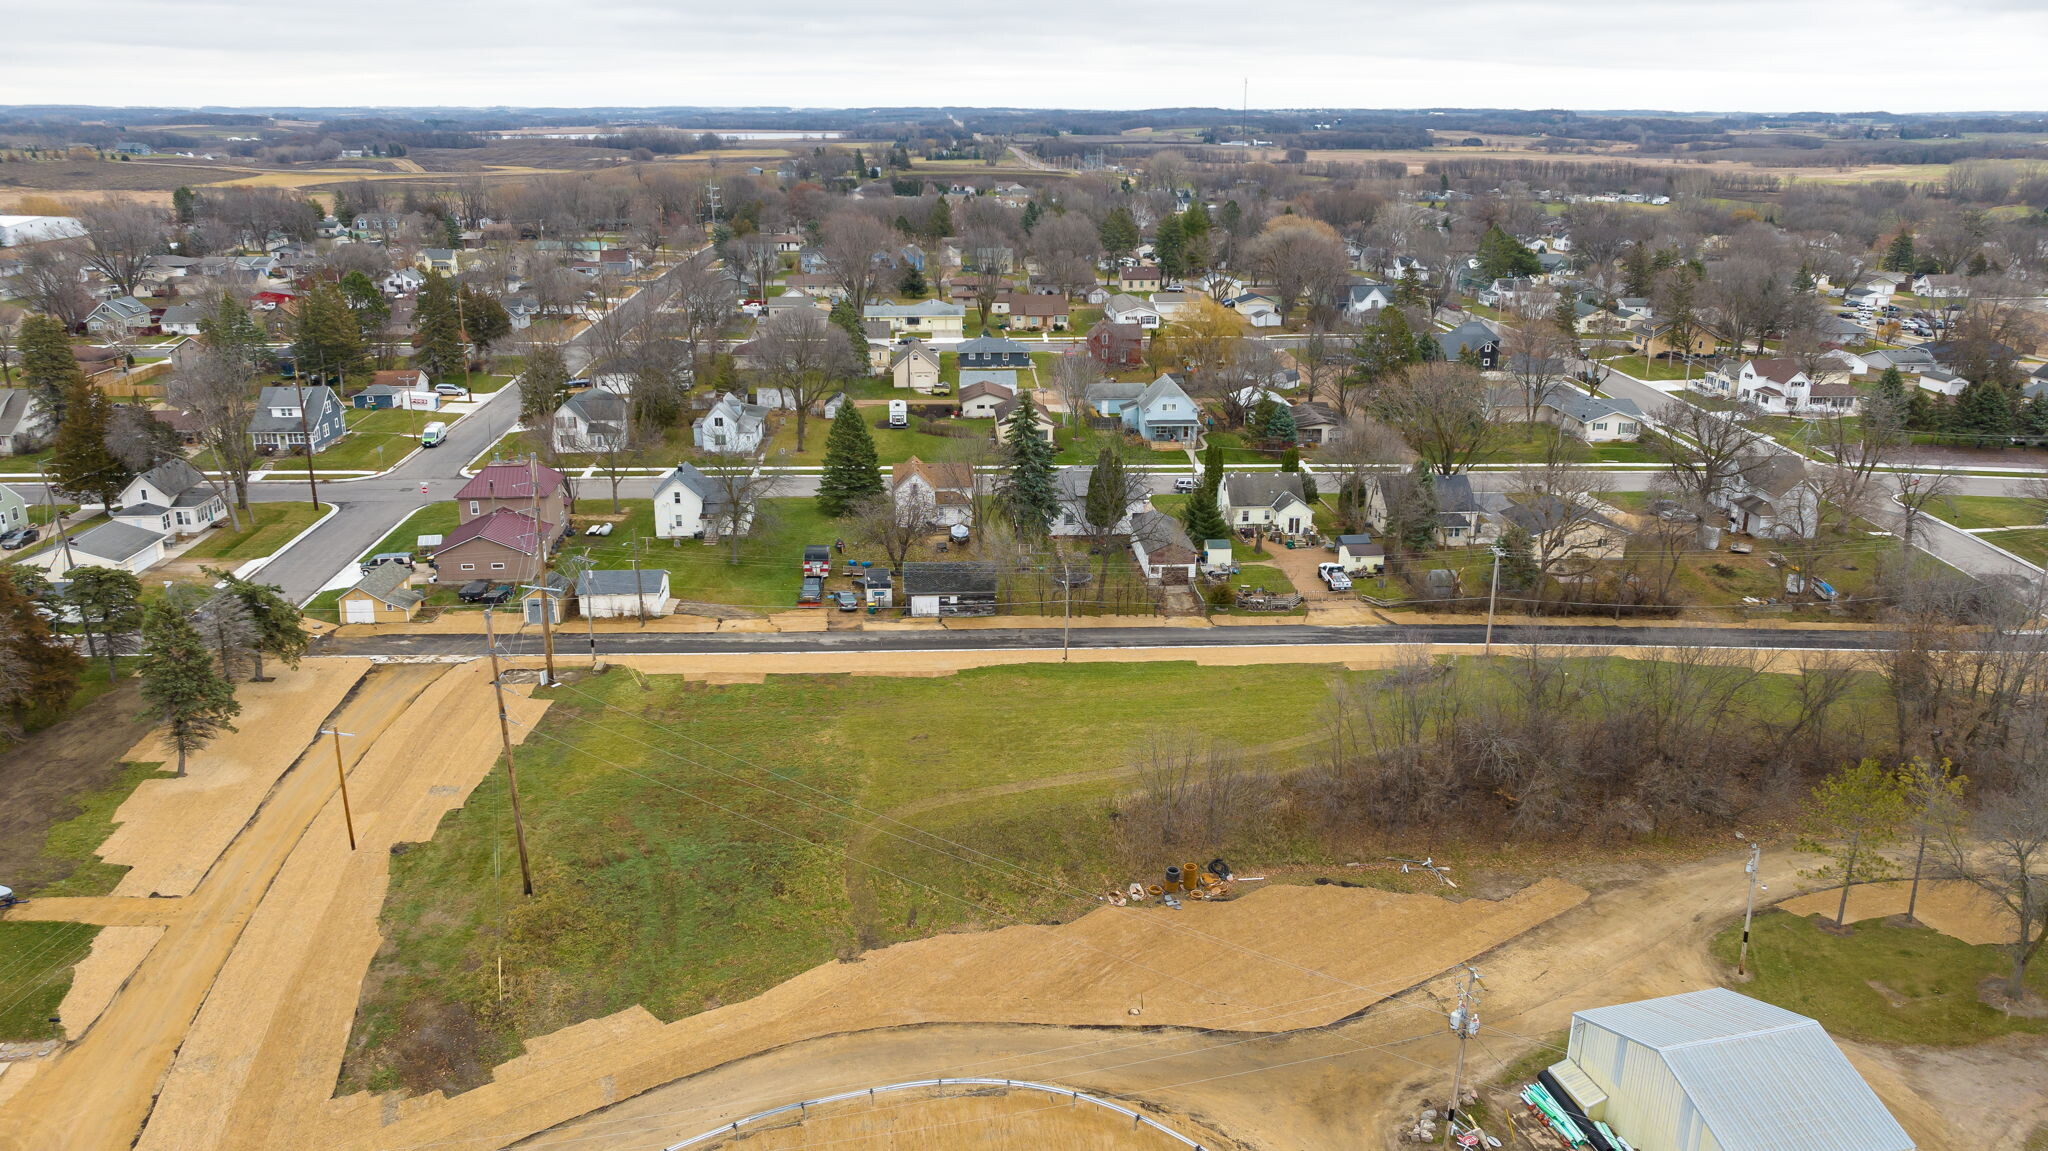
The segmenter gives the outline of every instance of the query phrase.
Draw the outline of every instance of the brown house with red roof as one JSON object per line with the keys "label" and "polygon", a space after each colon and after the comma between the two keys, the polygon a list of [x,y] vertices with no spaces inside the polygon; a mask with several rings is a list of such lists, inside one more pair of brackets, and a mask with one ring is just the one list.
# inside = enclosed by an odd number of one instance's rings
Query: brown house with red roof
{"label": "brown house with red roof", "polygon": [[535,461],[510,461],[489,463],[466,483],[454,496],[458,504],[458,523],[465,523],[499,509],[508,509],[531,515],[537,506],[540,521],[551,528],[550,539],[558,537],[574,509],[564,473]]}
{"label": "brown house with red roof", "polygon": [[[507,507],[497,507],[466,520],[446,536],[433,555],[437,582],[459,584],[478,579],[522,583],[537,581],[547,546],[534,520],[528,513]],[[557,535],[551,528],[545,538],[550,541]]]}

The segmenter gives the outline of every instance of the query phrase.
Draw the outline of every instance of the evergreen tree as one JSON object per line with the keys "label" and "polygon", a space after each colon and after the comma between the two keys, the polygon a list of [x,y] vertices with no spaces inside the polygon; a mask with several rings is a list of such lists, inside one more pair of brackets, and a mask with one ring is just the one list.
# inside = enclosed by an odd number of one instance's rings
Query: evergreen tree
{"label": "evergreen tree", "polygon": [[189,186],[180,186],[173,191],[172,202],[174,218],[179,225],[190,225],[195,220],[197,196]]}
{"label": "evergreen tree", "polygon": [[1946,421],[1946,410],[1933,395],[1922,389],[1915,389],[1909,397],[1907,409],[1907,428],[1917,431],[1936,431]]}
{"label": "evergreen tree", "polygon": [[265,334],[247,310],[223,291],[217,299],[213,311],[200,319],[200,339],[206,346],[240,362],[253,370],[268,354]]}
{"label": "evergreen tree", "polygon": [[104,656],[110,684],[117,675],[116,657],[120,639],[135,630],[140,618],[140,582],[134,574],[125,570],[81,565],[68,572],[69,585],[64,594],[64,603],[76,613],[87,642],[88,654]]}
{"label": "evergreen tree", "polygon": [[0,643],[20,669],[0,689],[0,699],[12,712],[17,724],[34,711],[53,711],[67,702],[76,691],[85,662],[70,646],[55,636],[33,594],[16,580],[13,567],[0,567]]}
{"label": "evergreen tree", "polygon": [[1118,448],[1113,445],[1102,448],[1090,473],[1084,505],[1087,522],[1104,538],[1123,520],[1129,509],[1131,485],[1124,461]]}
{"label": "evergreen tree", "polygon": [[1518,591],[1530,591],[1535,587],[1540,574],[1534,556],[1533,538],[1527,528],[1519,524],[1510,524],[1501,536],[1502,555],[1499,561],[1499,576],[1502,588]]}
{"label": "evergreen tree", "polygon": [[457,314],[455,289],[451,281],[435,272],[429,272],[419,294],[414,342],[414,365],[435,382],[449,381],[465,372],[467,361],[460,319]]}
{"label": "evergreen tree", "polygon": [[1392,377],[1407,365],[1418,362],[1422,357],[1422,344],[1436,345],[1436,341],[1425,335],[1419,339],[1401,308],[1380,308],[1363,328],[1352,347],[1354,368],[1360,379],[1370,384]]}
{"label": "evergreen tree", "polygon": [[1908,395],[1902,374],[1896,366],[1888,364],[1874,385],[1873,394],[1890,405],[1902,406],[1906,403]]}
{"label": "evergreen tree", "polygon": [[1229,528],[1222,516],[1215,488],[1198,484],[1196,490],[1190,494],[1182,509],[1181,519],[1189,537],[1198,547],[1209,539],[1229,539]]}
{"label": "evergreen tree", "polygon": [[302,299],[292,349],[300,374],[315,373],[323,382],[336,377],[345,381],[347,375],[360,370],[364,362],[365,352],[362,330],[355,314],[334,284],[322,282]]}
{"label": "evergreen tree", "polygon": [[1291,474],[1300,472],[1300,451],[1298,447],[1290,445],[1283,453],[1279,465],[1281,472]]}
{"label": "evergreen tree", "polygon": [[1890,242],[1881,263],[1882,270],[1896,272],[1911,272],[1916,264],[1915,245],[1915,237],[1911,231],[1901,231]]}
{"label": "evergreen tree", "polygon": [[1224,475],[1224,456],[1222,444],[1211,441],[1205,445],[1202,457],[1202,470],[1201,481],[1198,486],[1207,490],[1213,499],[1218,491]]}
{"label": "evergreen tree", "polygon": [[2022,429],[2030,435],[2048,435],[2048,394],[2038,394],[2027,402],[2020,414],[2019,418]]}
{"label": "evergreen tree", "polygon": [[1299,436],[1297,426],[1289,405],[1282,403],[1275,403],[1264,425],[1264,433],[1267,438],[1285,444],[1293,445]]}
{"label": "evergreen tree", "polygon": [[897,284],[899,294],[915,299],[923,298],[930,290],[928,282],[922,270],[913,264],[906,264],[905,269]]}
{"label": "evergreen tree", "polygon": [[241,710],[231,683],[217,670],[201,635],[184,614],[165,604],[148,608],[142,622],[144,653],[141,663],[142,696],[161,713],[166,727],[165,739],[178,755],[177,776],[185,776],[188,755],[206,746],[221,731],[235,731],[231,721]]}
{"label": "evergreen tree", "polygon": [[1190,273],[1198,272],[1209,267],[1211,222],[1205,207],[1199,203],[1194,203],[1179,216],[1179,227],[1183,237],[1184,260]]}
{"label": "evergreen tree", "polygon": [[465,285],[458,292],[460,323],[467,340],[479,359],[488,359],[491,349],[509,337],[513,331],[511,319],[497,296]]}
{"label": "evergreen tree", "polygon": [[23,386],[34,396],[52,421],[61,424],[65,413],[65,405],[75,383],[84,379],[84,375],[71,351],[70,339],[61,321],[45,315],[31,315],[22,320],[17,338]]}
{"label": "evergreen tree", "polygon": [[72,383],[63,405],[64,417],[58,428],[46,471],[59,491],[111,507],[134,473],[108,446],[107,434],[112,408],[106,397],[80,374]]}
{"label": "evergreen tree", "polygon": [[239,599],[256,634],[253,649],[256,663],[252,681],[267,682],[262,661],[267,654],[295,669],[312,639],[303,627],[301,610],[283,595],[276,585],[260,584],[220,569],[202,568],[206,574],[223,585],[223,589]]}
{"label": "evergreen tree", "polygon": [[852,347],[863,352],[868,348],[868,339],[862,324],[860,315],[855,309],[850,298],[840,298],[831,306],[829,320],[848,334]]}
{"label": "evergreen tree", "polygon": [[941,195],[935,201],[926,219],[924,230],[925,234],[934,239],[941,239],[953,234],[954,226],[948,203]]}
{"label": "evergreen tree", "polygon": [[1318,502],[1320,493],[1314,474],[1303,468],[1299,473],[1305,501],[1312,505]]}
{"label": "evergreen tree", "polygon": [[858,408],[849,400],[832,422],[826,440],[823,468],[816,497],[817,506],[822,514],[834,518],[845,515],[865,500],[883,494],[884,487],[878,468],[878,453],[868,425]]}
{"label": "evergreen tree", "polygon": [[1801,265],[1793,284],[1795,292],[1804,295],[1811,295],[1816,292],[1818,286],[1815,278],[1807,266]]}
{"label": "evergreen tree", "polygon": [[1154,258],[1160,269],[1162,277],[1168,280],[1178,280],[1184,276],[1187,270],[1185,256],[1185,237],[1180,225],[1179,216],[1169,216],[1158,225],[1154,240]]}
{"label": "evergreen tree", "polygon": [[351,270],[341,280],[338,286],[343,298],[356,313],[359,329],[366,333],[382,331],[390,318],[390,307],[382,292],[364,271]]}
{"label": "evergreen tree", "polygon": [[1537,255],[1495,224],[1489,227],[1480,239],[1476,255],[1479,262],[1479,273],[1488,280],[1541,274],[1542,266]]}
{"label": "evergreen tree", "polygon": [[1394,302],[1401,307],[1414,307],[1423,305],[1427,299],[1421,279],[1415,267],[1411,265],[1404,268],[1394,287]]}
{"label": "evergreen tree", "polygon": [[1140,232],[1128,208],[1120,205],[1108,211],[1098,228],[1098,233],[1101,244],[1106,254],[1114,261],[1135,251],[1142,239]]}
{"label": "evergreen tree", "polygon": [[1055,447],[1043,437],[1037,423],[1037,412],[1028,391],[1019,392],[1018,402],[1006,420],[1004,454],[1008,469],[999,494],[1006,515],[1020,535],[1031,538],[1044,538],[1059,513],[1058,498],[1054,480]]}
{"label": "evergreen tree", "polygon": [[1041,206],[1035,199],[1028,203],[1022,214],[1020,225],[1023,231],[1029,235],[1043,216],[1043,210]]}
{"label": "evergreen tree", "polygon": [[2009,435],[2013,430],[2014,414],[2010,393],[2002,386],[1992,381],[1982,380],[1969,384],[1957,398],[1954,421],[1958,430],[1978,435],[1993,436]]}
{"label": "evergreen tree", "polygon": [[551,344],[543,344],[533,349],[526,357],[525,369],[519,381],[521,422],[529,427],[542,427],[552,422],[553,415],[566,397],[569,376],[560,348]]}

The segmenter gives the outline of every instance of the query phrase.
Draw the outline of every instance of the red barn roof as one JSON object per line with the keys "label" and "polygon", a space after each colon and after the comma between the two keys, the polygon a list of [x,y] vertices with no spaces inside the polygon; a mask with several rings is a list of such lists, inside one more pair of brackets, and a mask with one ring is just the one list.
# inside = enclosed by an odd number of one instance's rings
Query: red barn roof
{"label": "red barn roof", "polygon": [[562,489],[566,480],[562,473],[543,464],[521,462],[495,462],[485,466],[456,493],[455,499],[531,499],[535,496],[534,484],[538,485],[538,496],[545,498]]}

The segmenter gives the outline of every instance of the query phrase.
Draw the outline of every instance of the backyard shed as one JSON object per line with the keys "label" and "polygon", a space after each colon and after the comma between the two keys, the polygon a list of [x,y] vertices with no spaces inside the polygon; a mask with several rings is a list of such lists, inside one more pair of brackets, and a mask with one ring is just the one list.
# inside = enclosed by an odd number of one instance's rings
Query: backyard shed
{"label": "backyard shed", "polygon": [[910,562],[902,565],[903,592],[912,616],[992,615],[995,611],[999,581],[996,565],[982,562],[959,561],[955,562]]}
{"label": "backyard shed", "polygon": [[343,592],[340,598],[340,621],[345,624],[399,623],[413,620],[425,596],[409,587],[416,570],[408,563],[383,563],[370,569],[355,586]]}
{"label": "backyard shed", "polygon": [[651,617],[671,614],[675,602],[670,590],[669,573],[662,569],[643,569],[637,573],[630,569],[601,569],[583,572],[578,578],[576,589],[581,613],[588,619],[637,618],[643,610]]}
{"label": "backyard shed", "polygon": [[[1589,1118],[1600,1119],[1638,1151],[1912,1151],[1915,1145],[1817,1021],[1723,988],[1712,989],[1576,1012],[1571,1023],[1567,1061],[1550,1072]],[[1585,1089],[1593,1098],[1576,1098]]]}

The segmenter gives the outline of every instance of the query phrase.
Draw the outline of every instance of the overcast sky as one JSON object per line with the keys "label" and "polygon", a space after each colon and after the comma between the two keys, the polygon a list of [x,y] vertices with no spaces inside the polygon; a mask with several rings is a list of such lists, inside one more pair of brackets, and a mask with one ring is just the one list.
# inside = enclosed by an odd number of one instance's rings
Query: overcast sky
{"label": "overcast sky", "polygon": [[1698,110],[2026,110],[2048,105],[2038,66],[2048,51],[2048,4],[2041,0],[1327,0],[1184,0],[1162,5],[1116,6],[1097,0],[863,4],[834,0],[715,3],[697,0],[373,0],[328,5],[279,0],[75,0],[62,4],[10,4],[0,65],[0,103],[291,105],[777,105],[822,107],[904,105],[1123,108],[1236,105],[1246,76],[1254,107],[1548,107]]}

